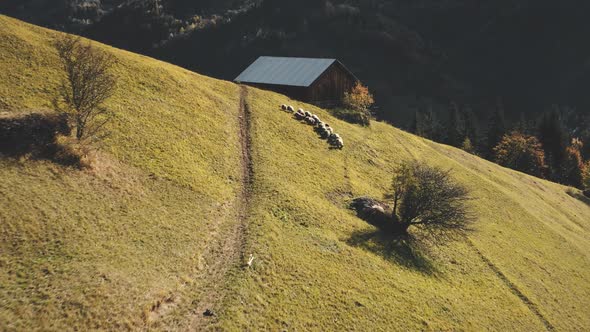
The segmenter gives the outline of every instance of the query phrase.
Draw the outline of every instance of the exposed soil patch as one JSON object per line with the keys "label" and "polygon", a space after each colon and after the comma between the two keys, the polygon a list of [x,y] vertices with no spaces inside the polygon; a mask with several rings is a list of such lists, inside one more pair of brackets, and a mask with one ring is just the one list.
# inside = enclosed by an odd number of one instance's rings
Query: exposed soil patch
{"label": "exposed soil patch", "polygon": [[223,301],[227,274],[233,268],[238,267],[245,262],[245,255],[244,251],[246,226],[250,202],[253,177],[253,168],[251,156],[252,147],[250,131],[251,125],[251,113],[247,101],[247,88],[242,85],[240,95],[239,123],[240,129],[239,133],[241,148],[241,161],[242,171],[240,192],[236,199],[237,221],[228,233],[224,235],[219,244],[206,252],[205,257],[206,262],[205,275],[207,279],[204,285],[205,293],[196,305],[194,318],[190,330],[200,331],[219,317],[215,313],[220,311],[218,307]]}

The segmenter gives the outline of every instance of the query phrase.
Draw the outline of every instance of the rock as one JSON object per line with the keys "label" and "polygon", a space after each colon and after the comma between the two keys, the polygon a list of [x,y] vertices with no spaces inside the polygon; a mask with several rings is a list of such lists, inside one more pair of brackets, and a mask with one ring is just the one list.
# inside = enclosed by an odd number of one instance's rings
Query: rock
{"label": "rock", "polygon": [[356,211],[358,216],[373,225],[380,228],[384,228],[393,222],[391,214],[390,209],[386,204],[369,197],[358,197],[353,200],[350,205],[351,208]]}
{"label": "rock", "polygon": [[210,317],[216,316],[216,315],[212,310],[208,309],[207,309],[203,312],[203,316]]}

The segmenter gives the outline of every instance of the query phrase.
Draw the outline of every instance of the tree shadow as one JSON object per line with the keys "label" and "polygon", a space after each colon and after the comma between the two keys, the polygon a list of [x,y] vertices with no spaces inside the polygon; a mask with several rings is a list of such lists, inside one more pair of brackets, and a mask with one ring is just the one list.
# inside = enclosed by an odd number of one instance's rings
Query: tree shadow
{"label": "tree shadow", "polygon": [[57,139],[59,135],[69,136],[71,132],[66,114],[57,114],[46,111],[40,111],[22,114],[16,114],[0,113],[0,157],[19,159],[23,157],[34,160],[48,160],[64,166],[80,167],[80,156],[69,146],[60,144]]}
{"label": "tree shadow", "polygon": [[439,272],[431,259],[427,257],[425,249],[410,235],[395,235],[380,229],[368,229],[354,232],[346,242],[348,244],[352,246],[364,249],[380,256],[389,261],[419,272],[428,275],[435,275]]}
{"label": "tree shadow", "polygon": [[586,196],[585,192],[575,189],[569,189],[565,192],[570,196],[581,201],[587,205],[590,206],[590,195]]}
{"label": "tree shadow", "polygon": [[367,229],[354,232],[347,241],[349,245],[362,248],[380,256],[389,261],[428,275],[435,275],[438,271],[432,261],[426,255],[427,247],[423,245],[402,227],[389,206],[384,203],[369,197],[357,197],[350,204],[350,208],[355,211],[358,217],[375,227],[374,229]]}

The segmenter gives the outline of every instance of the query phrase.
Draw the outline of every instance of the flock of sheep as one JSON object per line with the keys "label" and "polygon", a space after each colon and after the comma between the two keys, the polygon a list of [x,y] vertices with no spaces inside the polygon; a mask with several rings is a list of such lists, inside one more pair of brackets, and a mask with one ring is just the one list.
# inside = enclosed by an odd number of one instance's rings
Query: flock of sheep
{"label": "flock of sheep", "polygon": [[333,129],[329,124],[322,122],[318,116],[302,109],[299,109],[296,113],[292,106],[283,104],[280,108],[282,110],[289,113],[294,113],[294,118],[300,121],[304,121],[308,125],[314,126],[314,131],[319,134],[322,139],[327,139],[330,145],[335,148],[342,149],[344,146],[343,140],[339,134],[335,133]]}

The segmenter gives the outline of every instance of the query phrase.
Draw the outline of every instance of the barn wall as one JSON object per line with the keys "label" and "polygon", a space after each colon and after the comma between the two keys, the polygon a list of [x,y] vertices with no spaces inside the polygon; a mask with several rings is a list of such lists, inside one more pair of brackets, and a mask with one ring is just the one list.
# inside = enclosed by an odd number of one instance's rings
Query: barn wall
{"label": "barn wall", "polygon": [[308,92],[307,100],[321,104],[330,104],[339,103],[344,95],[345,92],[349,92],[354,86],[356,79],[340,65],[338,63],[334,63],[309,87]]}
{"label": "barn wall", "polygon": [[309,93],[308,92],[308,88],[302,87],[298,87],[279,85],[267,84],[245,83],[245,84],[256,87],[262,89],[272,91],[286,95],[293,99],[304,101],[309,101],[308,97]]}

